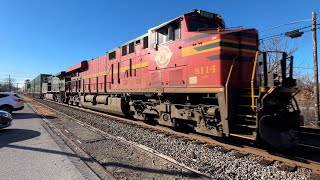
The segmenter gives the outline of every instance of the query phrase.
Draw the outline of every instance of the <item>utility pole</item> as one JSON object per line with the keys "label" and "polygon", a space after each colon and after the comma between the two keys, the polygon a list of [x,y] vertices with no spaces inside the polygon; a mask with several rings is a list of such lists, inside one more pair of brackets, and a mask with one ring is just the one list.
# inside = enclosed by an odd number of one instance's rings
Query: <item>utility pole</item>
{"label": "utility pole", "polygon": [[11,92],[11,84],[10,73],[9,76],[9,92]]}
{"label": "utility pole", "polygon": [[318,72],[318,68],[317,51],[317,46],[316,29],[316,13],[314,12],[312,12],[312,32],[313,46],[313,50],[314,68],[314,92],[316,96],[315,109],[315,117],[318,124],[318,128],[320,126],[319,111],[319,87]]}

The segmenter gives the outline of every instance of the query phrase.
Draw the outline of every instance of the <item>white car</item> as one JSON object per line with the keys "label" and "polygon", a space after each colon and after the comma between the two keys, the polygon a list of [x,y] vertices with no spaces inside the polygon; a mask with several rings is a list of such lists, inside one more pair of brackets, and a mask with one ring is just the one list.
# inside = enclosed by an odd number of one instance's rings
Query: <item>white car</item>
{"label": "white car", "polygon": [[24,103],[22,99],[16,93],[6,92],[0,92],[0,110],[6,111],[10,113],[12,113],[12,111],[22,110],[24,107]]}

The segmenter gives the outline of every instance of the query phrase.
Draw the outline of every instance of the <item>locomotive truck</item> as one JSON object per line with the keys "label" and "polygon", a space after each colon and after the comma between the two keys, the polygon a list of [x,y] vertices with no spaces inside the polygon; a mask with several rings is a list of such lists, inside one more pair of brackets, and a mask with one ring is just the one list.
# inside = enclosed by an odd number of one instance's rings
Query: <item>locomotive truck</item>
{"label": "locomotive truck", "polygon": [[[294,98],[297,92],[296,81],[293,77],[293,57],[288,55],[284,52],[258,52],[258,33],[256,29],[250,29],[241,28],[227,29],[221,15],[200,10],[193,10],[150,29],[145,34],[109,51],[100,57],[90,60],[85,60],[68,68],[64,72],[46,79],[43,85],[44,89],[42,97],[61,102],[114,114],[125,116],[144,121],[155,121],[162,125],[174,127],[187,125],[198,132],[214,136],[225,137],[233,136],[263,142],[275,148],[284,149],[294,146],[296,142],[295,129],[299,127],[301,121],[299,108]],[[276,74],[268,68],[267,57],[274,53],[281,53],[283,57],[279,61],[279,68],[281,73]]]}

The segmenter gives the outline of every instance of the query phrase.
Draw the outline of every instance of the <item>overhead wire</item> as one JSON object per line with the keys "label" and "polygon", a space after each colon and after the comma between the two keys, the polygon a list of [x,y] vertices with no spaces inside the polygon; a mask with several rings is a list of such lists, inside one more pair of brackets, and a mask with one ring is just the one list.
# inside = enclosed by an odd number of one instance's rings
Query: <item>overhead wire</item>
{"label": "overhead wire", "polygon": [[275,26],[265,29],[259,32],[263,32],[278,28],[283,26],[295,24],[301,22],[310,21],[313,19],[306,19],[302,20],[298,20],[283,24]]}
{"label": "overhead wire", "polygon": [[[307,31],[302,31],[305,32],[309,32],[313,30],[311,29]],[[315,30],[320,29],[320,27],[316,28],[317,29]]]}
{"label": "overhead wire", "polygon": [[294,67],[292,68],[301,69],[315,69],[312,67],[301,67],[297,66],[299,67]]}
{"label": "overhead wire", "polygon": [[[275,37],[282,37],[280,36],[285,37],[285,33],[280,33],[278,34],[277,34],[261,38],[258,40],[264,40],[269,39]],[[307,26],[301,28],[295,29],[293,30],[300,30],[305,29],[311,27],[311,25]],[[312,29],[306,31],[302,31],[303,33],[312,31]],[[319,23],[315,25],[320,25],[320,23]],[[320,29],[320,27],[319,27],[315,29]]]}

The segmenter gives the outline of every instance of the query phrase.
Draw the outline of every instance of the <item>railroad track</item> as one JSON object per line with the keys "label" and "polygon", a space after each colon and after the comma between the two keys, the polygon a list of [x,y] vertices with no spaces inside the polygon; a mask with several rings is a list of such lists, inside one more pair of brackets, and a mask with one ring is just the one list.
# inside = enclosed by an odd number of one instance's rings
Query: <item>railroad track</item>
{"label": "railroad track", "polygon": [[79,157],[82,160],[94,171],[99,178],[104,179],[108,179],[117,180],[117,178],[113,176],[111,172],[107,171],[100,163],[91,156],[69,137],[64,134],[62,130],[58,128],[49,121],[46,117],[47,116],[48,118],[48,111],[43,112],[43,109],[39,109],[39,105],[38,107],[34,107],[34,104],[30,104],[28,103],[33,110],[38,114],[50,129],[64,141],[68,147],[74,151]]}
{"label": "railroad track", "polygon": [[299,131],[300,135],[300,144],[305,146],[314,147],[312,148],[316,149],[320,150],[320,129],[318,128],[312,128],[300,127]]}
{"label": "railroad track", "polygon": [[[197,134],[186,134],[174,131],[172,129],[160,126],[152,126],[140,121],[134,121],[119,117],[89,110],[71,106],[68,107],[78,109],[104,117],[110,118],[117,121],[121,121],[123,123],[127,123],[143,127],[157,132],[161,132],[187,141],[195,141],[199,144],[205,144],[205,146],[213,148],[216,147],[221,147],[221,152],[228,152],[232,150],[236,150],[235,156],[239,157],[239,158],[247,156],[251,154],[264,158],[259,163],[266,166],[276,162],[281,162],[282,166],[279,166],[279,169],[287,171],[295,171],[299,167],[303,167],[311,170],[312,172],[311,178],[315,179],[319,178],[320,170],[320,166],[319,161],[316,162],[305,156],[299,157],[301,155],[293,154],[295,153],[287,155],[270,153],[268,151],[248,146],[243,146],[228,144],[220,141],[220,142],[209,137],[204,136]],[[306,141],[300,141],[301,146],[298,148],[303,148],[308,147]],[[303,134],[313,135],[316,132],[310,132],[306,128],[303,132]],[[46,103],[55,103],[50,101],[46,101]],[[68,106],[67,104],[63,106]]]}
{"label": "railroad track", "polygon": [[[182,177],[186,177],[194,179],[211,179],[210,177],[202,173],[184,165],[169,157],[153,150],[145,146],[127,140],[123,138],[114,136],[90,125],[86,123],[80,121],[68,115],[58,111],[44,104],[37,102],[42,106],[46,108],[50,111],[60,115],[66,117],[74,123],[78,125],[77,129],[79,129],[79,126],[83,127],[81,131],[82,137],[85,130],[83,128],[88,130],[103,137],[103,138],[108,140],[112,139],[118,141],[126,146],[131,146],[139,150],[149,154],[169,163],[182,169],[178,171],[166,172],[162,170],[156,173],[169,174],[167,175],[174,175],[180,173]],[[115,175],[114,176],[114,172],[106,170],[105,165],[97,160],[88,152],[86,152],[85,148],[81,147],[81,144],[88,142],[88,139],[84,140],[80,140],[78,136],[77,138],[74,133],[69,131],[70,130],[64,127],[70,127],[70,123],[66,126],[60,121],[58,126],[51,122],[43,116],[44,122],[58,135],[66,142],[69,147],[73,150],[94,170],[101,179],[124,179]],[[90,140],[89,139],[89,143],[102,140],[101,138],[99,139],[94,138]],[[33,108],[36,113],[40,115],[43,114],[37,110],[39,107],[37,108]],[[49,119],[53,117],[50,113]],[[130,178],[126,176],[125,179]],[[165,177],[165,175],[161,175],[161,176]],[[28,105],[35,106],[30,104]]]}
{"label": "railroad track", "polygon": [[320,129],[316,128],[312,128],[300,127],[299,131],[300,137],[298,146],[296,150],[301,158],[306,159],[312,160],[318,162],[320,162]]}

